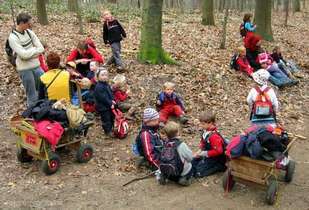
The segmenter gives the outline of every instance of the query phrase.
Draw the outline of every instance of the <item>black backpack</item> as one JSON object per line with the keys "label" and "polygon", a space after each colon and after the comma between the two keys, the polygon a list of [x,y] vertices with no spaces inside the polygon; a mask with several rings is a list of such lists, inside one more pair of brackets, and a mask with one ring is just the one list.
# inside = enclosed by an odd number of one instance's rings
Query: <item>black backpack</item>
{"label": "black backpack", "polygon": [[180,176],[183,170],[183,165],[184,165],[179,155],[177,150],[178,146],[183,142],[179,141],[181,140],[175,139],[164,144],[163,149],[160,156],[160,163],[159,167],[161,172],[166,178],[171,177]]}
{"label": "black backpack", "polygon": [[[16,62],[17,54],[14,52],[9,43],[9,39],[7,39],[5,45],[5,51],[7,55],[7,58],[10,64],[12,64],[15,68],[16,66]],[[30,38],[32,43],[32,38],[28,30],[26,30],[27,33]],[[12,32],[10,33],[12,33],[19,38],[17,34],[16,34],[13,29]]]}
{"label": "black backpack", "polygon": [[237,54],[236,52],[232,57],[230,61],[230,68],[235,70],[239,70],[239,66],[237,64],[237,60],[239,56],[238,52]]}
{"label": "black backpack", "polygon": [[247,33],[247,30],[245,28],[245,23],[242,23],[239,28],[240,33],[241,37],[245,37]]}

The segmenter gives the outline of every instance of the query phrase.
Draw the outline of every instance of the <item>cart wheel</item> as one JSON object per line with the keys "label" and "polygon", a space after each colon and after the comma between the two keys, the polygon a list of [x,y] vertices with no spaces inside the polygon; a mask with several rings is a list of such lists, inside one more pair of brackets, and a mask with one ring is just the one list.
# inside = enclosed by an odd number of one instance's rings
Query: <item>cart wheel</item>
{"label": "cart wheel", "polygon": [[274,177],[270,178],[269,184],[267,189],[266,196],[266,200],[267,204],[272,205],[275,203],[277,197],[278,185],[278,184]]}
{"label": "cart wheel", "polygon": [[231,174],[230,170],[226,170],[226,171],[223,176],[222,179],[222,184],[223,188],[226,192],[230,192],[234,186],[235,184],[235,182],[232,175]]}
{"label": "cart wheel", "polygon": [[19,148],[18,146],[17,151],[17,158],[19,162],[23,163],[27,162],[31,162],[33,158],[32,156],[28,155],[27,150],[23,148]]}
{"label": "cart wheel", "polygon": [[42,162],[42,166],[41,166],[43,171],[46,175],[50,175],[56,173],[60,166],[60,159],[59,155],[53,152],[50,152],[49,155],[49,161],[47,160],[43,160]]}
{"label": "cart wheel", "polygon": [[286,171],[285,178],[285,182],[290,182],[292,181],[295,169],[295,162],[291,160],[290,160],[287,166]]}
{"label": "cart wheel", "polygon": [[93,147],[89,144],[82,144],[79,148],[76,154],[76,158],[79,163],[85,163],[89,161],[93,156]]}

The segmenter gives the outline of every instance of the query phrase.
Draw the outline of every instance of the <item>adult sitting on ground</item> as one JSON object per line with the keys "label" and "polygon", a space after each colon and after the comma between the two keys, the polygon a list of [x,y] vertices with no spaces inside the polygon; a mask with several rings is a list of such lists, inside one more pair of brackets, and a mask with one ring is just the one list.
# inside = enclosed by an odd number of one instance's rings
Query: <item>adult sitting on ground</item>
{"label": "adult sitting on ground", "polygon": [[47,99],[51,100],[57,100],[64,99],[69,102],[71,98],[70,89],[70,73],[67,71],[60,69],[59,70],[60,62],[60,57],[57,53],[53,52],[52,51],[49,55],[48,53],[47,59],[48,71],[40,77],[40,80],[39,99],[49,98]]}
{"label": "adult sitting on ground", "polygon": [[28,14],[24,13],[20,13],[16,19],[17,24],[16,29],[13,30],[9,36],[9,44],[12,49],[17,55],[16,60],[16,68],[22,81],[26,93],[27,101],[27,105],[30,106],[36,102],[38,98],[38,90],[39,78],[43,73],[40,67],[39,55],[44,52],[44,48],[40,41],[34,32],[30,30],[32,22],[31,19],[33,18]]}
{"label": "adult sitting on ground", "polygon": [[95,61],[99,63],[104,63],[104,60],[101,54],[94,48],[87,43],[87,41],[79,41],[79,42],[76,49],[73,49],[68,57],[66,62],[74,61],[76,64],[76,70],[84,77],[86,77],[90,69],[90,63],[91,61]]}
{"label": "adult sitting on ground", "polygon": [[244,44],[246,49],[246,56],[251,66],[252,67],[256,70],[260,69],[260,65],[257,61],[258,54],[261,53],[261,38],[260,36],[253,33],[251,33],[246,36],[244,40]]}

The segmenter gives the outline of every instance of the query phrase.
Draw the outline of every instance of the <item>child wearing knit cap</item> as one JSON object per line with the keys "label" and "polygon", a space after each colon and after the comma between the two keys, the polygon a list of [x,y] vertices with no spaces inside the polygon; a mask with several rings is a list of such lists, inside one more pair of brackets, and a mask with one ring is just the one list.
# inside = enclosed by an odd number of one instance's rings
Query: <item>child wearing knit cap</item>
{"label": "child wearing knit cap", "polygon": [[149,164],[151,169],[156,171],[159,167],[159,159],[163,144],[162,143],[161,138],[158,132],[159,124],[159,114],[155,109],[151,108],[147,108],[144,110],[143,117],[143,122],[142,127],[135,141],[136,141],[137,150],[140,156],[144,157],[145,159]]}
{"label": "child wearing knit cap", "polygon": [[112,112],[112,108],[113,110],[115,105],[116,104],[114,100],[111,87],[108,83],[108,71],[104,68],[99,68],[96,74],[97,79],[97,83],[95,87],[94,94],[96,109],[99,113],[101,117],[102,125],[104,131],[106,135],[111,136],[112,136],[112,131],[114,123],[114,116]]}

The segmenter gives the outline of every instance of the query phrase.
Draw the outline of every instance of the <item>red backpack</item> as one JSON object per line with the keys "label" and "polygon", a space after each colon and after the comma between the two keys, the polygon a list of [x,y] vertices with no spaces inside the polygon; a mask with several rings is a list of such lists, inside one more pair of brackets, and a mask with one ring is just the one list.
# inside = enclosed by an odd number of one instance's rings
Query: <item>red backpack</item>
{"label": "red backpack", "polygon": [[256,90],[258,94],[254,103],[253,108],[253,113],[255,116],[259,116],[264,117],[270,116],[274,114],[273,111],[273,106],[271,101],[267,93],[270,89],[269,87],[262,91],[259,87],[255,87],[255,91]]}
{"label": "red backpack", "polygon": [[127,121],[123,115],[123,113],[118,109],[112,109],[112,111],[115,116],[114,130],[114,134],[117,138],[122,139],[126,137],[128,135],[129,131],[129,126]]}

